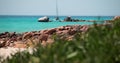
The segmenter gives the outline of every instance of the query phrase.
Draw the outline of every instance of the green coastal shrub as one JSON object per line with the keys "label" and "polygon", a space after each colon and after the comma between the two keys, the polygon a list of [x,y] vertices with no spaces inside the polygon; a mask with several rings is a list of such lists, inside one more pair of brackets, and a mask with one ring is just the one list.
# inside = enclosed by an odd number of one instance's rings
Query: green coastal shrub
{"label": "green coastal shrub", "polygon": [[116,20],[115,22],[110,25],[102,26],[96,26],[92,27],[87,31],[89,32],[83,33],[77,33],[72,41],[68,41],[59,39],[56,37],[54,37],[55,41],[53,44],[50,44],[45,47],[44,47],[40,45],[39,44],[36,48],[38,49],[32,54],[27,53],[29,52],[16,53],[18,54],[14,55],[12,59],[8,59],[3,62],[4,63],[120,63],[120,20]]}

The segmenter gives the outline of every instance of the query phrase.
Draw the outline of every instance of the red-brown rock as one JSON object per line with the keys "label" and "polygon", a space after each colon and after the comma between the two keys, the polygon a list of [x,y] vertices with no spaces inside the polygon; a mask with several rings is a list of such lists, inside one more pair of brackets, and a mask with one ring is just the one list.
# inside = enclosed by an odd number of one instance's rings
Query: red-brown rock
{"label": "red-brown rock", "polygon": [[20,41],[21,42],[15,42],[13,47],[18,48],[26,48],[27,46],[27,44],[24,44],[24,43]]}
{"label": "red-brown rock", "polygon": [[73,35],[78,31],[74,30],[69,30],[68,33],[69,35]]}
{"label": "red-brown rock", "polygon": [[30,32],[24,34],[23,35],[22,39],[27,39],[31,38],[33,34]]}
{"label": "red-brown rock", "polygon": [[48,30],[44,33],[49,34],[50,34],[50,35],[56,32],[56,29],[55,28],[53,29]]}
{"label": "red-brown rock", "polygon": [[0,41],[0,48],[5,46],[6,42],[4,41]]}
{"label": "red-brown rock", "polygon": [[89,27],[85,25],[83,27],[82,25],[80,29],[82,32],[86,32],[87,31]]}
{"label": "red-brown rock", "polygon": [[49,35],[47,34],[42,34],[39,36],[39,40],[42,42],[43,41],[47,41]]}

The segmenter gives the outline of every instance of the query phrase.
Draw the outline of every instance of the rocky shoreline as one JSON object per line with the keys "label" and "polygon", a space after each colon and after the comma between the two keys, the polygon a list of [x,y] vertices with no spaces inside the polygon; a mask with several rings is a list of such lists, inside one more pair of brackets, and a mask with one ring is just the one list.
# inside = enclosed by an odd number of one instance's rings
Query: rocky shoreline
{"label": "rocky shoreline", "polygon": [[[33,43],[37,44],[35,43],[42,43],[40,44],[44,45],[48,43],[53,43],[54,42],[54,38],[53,40],[52,37],[54,34],[62,36],[60,38],[62,39],[71,40],[75,33],[76,35],[76,32],[86,32],[88,30],[89,26],[85,25],[81,26],[82,25],[66,25],[68,26],[63,26],[56,28],[46,30],[36,31],[21,33],[22,34],[14,32],[12,33],[8,32],[0,33],[0,48],[5,47],[10,47],[21,48],[25,48],[33,45],[31,44]],[[64,35],[64,39],[63,37]]]}

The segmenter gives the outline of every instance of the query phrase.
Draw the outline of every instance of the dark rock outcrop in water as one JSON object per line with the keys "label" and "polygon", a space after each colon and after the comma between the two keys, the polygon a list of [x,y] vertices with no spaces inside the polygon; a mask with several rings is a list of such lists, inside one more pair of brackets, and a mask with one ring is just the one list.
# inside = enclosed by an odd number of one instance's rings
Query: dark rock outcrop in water
{"label": "dark rock outcrop in water", "polygon": [[35,43],[40,43],[44,45],[48,43],[53,43],[54,41],[54,39],[52,39],[52,35],[55,34],[61,36],[60,38],[59,36],[59,38],[67,40],[72,40],[73,36],[77,33],[75,32],[86,32],[87,31],[89,27],[86,25],[82,26],[78,25],[69,25],[65,26],[62,26],[60,27],[47,30],[36,31],[21,33],[21,34],[13,32],[13,33],[8,32],[0,33],[0,48],[3,47],[19,47],[17,48],[21,47],[19,48],[23,47],[23,48],[28,46],[26,45],[32,45],[30,44],[34,43],[37,44]]}
{"label": "dark rock outcrop in water", "polygon": [[69,16],[65,18],[64,21],[67,22],[82,22],[87,20],[79,19],[71,19],[73,18]]}
{"label": "dark rock outcrop in water", "polygon": [[72,18],[69,16],[65,18],[64,21],[72,21]]}

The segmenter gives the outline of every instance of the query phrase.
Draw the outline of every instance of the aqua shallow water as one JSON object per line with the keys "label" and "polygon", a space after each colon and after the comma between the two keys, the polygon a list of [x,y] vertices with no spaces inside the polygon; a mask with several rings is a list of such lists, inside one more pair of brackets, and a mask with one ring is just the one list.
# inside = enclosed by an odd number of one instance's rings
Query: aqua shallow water
{"label": "aqua shallow water", "polygon": [[[39,22],[37,21],[39,17],[42,17],[40,16],[0,16],[0,33],[5,32],[19,32],[17,33],[32,31],[37,31],[47,29],[58,27],[68,25],[90,25],[94,23],[92,22],[59,22],[54,20],[54,16],[49,16],[51,21],[53,22]],[[80,19],[89,20],[98,20],[98,17],[94,16],[72,16],[72,18]],[[110,20],[114,17],[110,16],[104,16],[99,19],[100,20],[102,21],[103,20]],[[62,21],[65,17],[66,16],[60,16],[60,18]]]}

